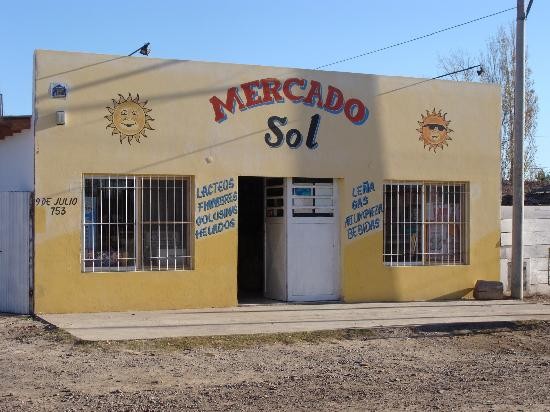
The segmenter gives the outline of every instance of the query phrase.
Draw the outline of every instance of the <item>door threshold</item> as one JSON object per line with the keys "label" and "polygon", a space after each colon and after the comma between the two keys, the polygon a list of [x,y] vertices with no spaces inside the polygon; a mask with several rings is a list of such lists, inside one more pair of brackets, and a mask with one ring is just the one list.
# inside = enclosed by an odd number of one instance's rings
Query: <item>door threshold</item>
{"label": "door threshold", "polygon": [[257,306],[265,306],[288,305],[316,305],[337,304],[344,303],[340,300],[335,300],[313,301],[283,301],[271,299],[263,297],[258,297],[256,298],[248,298],[240,300],[237,305],[238,307]]}
{"label": "door threshold", "polygon": [[288,302],[268,298],[264,297],[246,297],[248,298],[239,299],[238,301],[238,305],[236,306],[255,306],[272,305],[276,305],[285,304]]}

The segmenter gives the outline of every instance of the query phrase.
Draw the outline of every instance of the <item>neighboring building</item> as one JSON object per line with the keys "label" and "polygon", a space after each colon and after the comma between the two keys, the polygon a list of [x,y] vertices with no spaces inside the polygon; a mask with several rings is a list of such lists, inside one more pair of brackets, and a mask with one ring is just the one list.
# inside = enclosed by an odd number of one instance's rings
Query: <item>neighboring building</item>
{"label": "neighboring building", "polygon": [[450,81],[421,82],[417,79],[296,69],[45,51],[37,51],[35,57],[35,240],[35,312],[119,311],[234,306],[244,298],[261,297],[292,301],[339,300],[346,302],[451,299],[469,295],[477,279],[499,280],[500,201],[500,94],[498,86]]}
{"label": "neighboring building", "polygon": [[32,312],[32,221],[31,217],[32,203],[32,193],[34,189],[34,137],[31,116],[2,116],[1,95],[0,96],[0,312],[7,312],[28,314]]}
{"label": "neighboring building", "polygon": [[[526,296],[537,294],[550,294],[550,186],[547,181],[526,181],[524,188],[525,192],[524,199],[523,242],[524,292]],[[512,204],[513,200],[511,183],[507,182],[502,184],[501,231],[501,280],[504,285],[504,290],[510,290],[511,278],[512,244]]]}
{"label": "neighboring building", "polygon": [[[523,242],[524,292],[526,296],[537,294],[550,294],[550,204],[527,205],[527,195],[524,209],[523,232]],[[512,206],[501,206],[501,279],[505,290],[510,290],[511,278],[512,246],[512,229],[513,225],[512,214],[513,210]],[[545,195],[547,188],[542,187],[531,192],[538,201],[545,199],[535,197],[538,193]]]}
{"label": "neighboring building", "polygon": [[[550,206],[550,185],[544,181],[526,181],[524,184],[524,206]],[[512,206],[513,201],[512,190],[512,185],[509,181],[502,184],[502,195],[501,206]]]}
{"label": "neighboring building", "polygon": [[32,192],[34,187],[34,136],[31,121],[31,116],[0,116],[0,192],[17,191],[28,191]]}

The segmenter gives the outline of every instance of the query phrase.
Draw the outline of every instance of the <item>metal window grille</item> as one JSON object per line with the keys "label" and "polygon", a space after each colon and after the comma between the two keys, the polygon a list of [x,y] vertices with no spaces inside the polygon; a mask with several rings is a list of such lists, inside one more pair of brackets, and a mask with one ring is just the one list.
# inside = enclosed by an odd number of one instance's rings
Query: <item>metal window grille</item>
{"label": "metal window grille", "polygon": [[173,176],[83,176],[83,205],[82,270],[86,272],[183,270],[192,269],[191,236],[192,224],[190,214],[191,191],[189,178]]}
{"label": "metal window grille", "polygon": [[292,178],[292,217],[334,217],[333,189],[333,179],[327,178]]}
{"label": "metal window grille", "polygon": [[442,183],[428,182],[389,182],[384,185],[384,248],[383,259],[385,264],[391,266],[420,265],[460,265],[468,263],[468,212],[467,207],[469,199],[468,185],[464,183],[446,182]]}

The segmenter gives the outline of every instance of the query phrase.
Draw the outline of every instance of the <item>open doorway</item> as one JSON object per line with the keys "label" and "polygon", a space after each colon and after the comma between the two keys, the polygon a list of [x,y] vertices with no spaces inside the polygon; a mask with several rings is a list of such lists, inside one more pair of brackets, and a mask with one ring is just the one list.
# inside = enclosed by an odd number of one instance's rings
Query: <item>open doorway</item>
{"label": "open doorway", "polygon": [[237,270],[238,282],[238,303],[263,299],[264,293],[264,199],[264,177],[239,176],[238,181],[239,190],[238,195],[238,266]]}
{"label": "open doorway", "polygon": [[340,295],[338,219],[337,200],[337,186],[333,178],[287,178],[239,177],[238,250],[238,303],[257,303],[269,300],[302,302],[338,300]]}

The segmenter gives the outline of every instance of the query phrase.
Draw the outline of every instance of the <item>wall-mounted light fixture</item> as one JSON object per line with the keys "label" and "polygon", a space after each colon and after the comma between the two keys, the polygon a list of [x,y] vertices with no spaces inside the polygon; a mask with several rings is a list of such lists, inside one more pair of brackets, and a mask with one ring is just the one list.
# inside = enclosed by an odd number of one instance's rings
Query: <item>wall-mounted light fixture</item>
{"label": "wall-mounted light fixture", "polygon": [[59,125],[65,125],[66,121],[66,116],[65,111],[56,111],[56,124]]}
{"label": "wall-mounted light fixture", "polygon": [[131,53],[127,56],[131,56],[138,52],[142,55],[148,56],[151,50],[150,49],[150,43],[148,42],[142,46]]}

